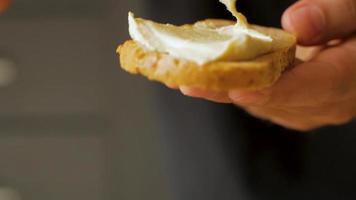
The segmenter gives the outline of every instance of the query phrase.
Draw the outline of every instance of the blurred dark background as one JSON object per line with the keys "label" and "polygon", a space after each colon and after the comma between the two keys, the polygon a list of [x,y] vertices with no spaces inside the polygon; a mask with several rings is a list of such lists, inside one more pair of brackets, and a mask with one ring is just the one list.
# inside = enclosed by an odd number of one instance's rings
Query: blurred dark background
{"label": "blurred dark background", "polygon": [[[130,9],[139,16],[165,22],[181,24],[212,17],[232,18],[217,0],[88,0],[14,0],[9,10],[0,15],[0,200],[44,200],[75,199],[100,200],[104,199],[141,200],[175,199],[179,200],[216,199],[226,200],[239,199],[248,200],[283,199],[355,199],[356,155],[356,123],[338,127],[329,127],[306,134],[288,130],[253,118],[234,106],[216,104],[185,97],[156,83],[148,82],[144,78],[127,74],[120,69],[115,52],[117,45],[128,39],[127,13]],[[239,0],[238,7],[247,15],[250,22],[270,26],[278,26],[283,10],[292,4],[293,0]]]}
{"label": "blurred dark background", "polygon": [[6,12],[0,14],[0,200],[7,200],[8,187],[16,190],[22,199],[30,200],[83,199],[89,200],[116,199],[164,199],[165,186],[161,179],[160,161],[157,141],[157,132],[153,123],[150,92],[152,86],[144,80],[135,79],[120,70],[116,53],[116,46],[128,38],[127,12],[131,9],[139,13],[144,12],[144,1],[108,0],[30,0],[15,0]]}

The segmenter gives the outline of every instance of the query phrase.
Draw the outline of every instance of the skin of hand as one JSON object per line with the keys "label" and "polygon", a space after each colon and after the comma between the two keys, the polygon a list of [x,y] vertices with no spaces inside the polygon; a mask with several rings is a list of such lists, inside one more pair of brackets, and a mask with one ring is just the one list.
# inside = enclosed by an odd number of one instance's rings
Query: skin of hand
{"label": "skin of hand", "polygon": [[190,87],[180,86],[179,88],[184,95],[200,98],[221,103],[233,103],[243,108],[256,117],[270,121],[290,129],[302,131],[308,131],[328,125],[341,125],[352,121],[356,115],[356,0],[300,0],[285,11],[281,21],[284,29],[297,35],[299,45],[304,45],[297,48],[297,60],[293,68],[285,72],[277,83],[271,87],[260,91],[235,91],[221,92],[205,91]]}
{"label": "skin of hand", "polygon": [[8,8],[10,4],[10,0],[0,0],[0,14],[6,10],[8,9],[6,8]]}

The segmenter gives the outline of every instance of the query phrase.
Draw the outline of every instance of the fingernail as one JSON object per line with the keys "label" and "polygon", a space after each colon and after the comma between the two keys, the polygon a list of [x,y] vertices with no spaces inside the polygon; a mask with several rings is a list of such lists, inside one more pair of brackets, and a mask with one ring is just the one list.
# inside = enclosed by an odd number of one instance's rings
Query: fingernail
{"label": "fingernail", "polygon": [[299,40],[303,43],[311,43],[319,40],[322,34],[326,27],[326,21],[325,16],[321,8],[313,4],[309,3],[302,2],[297,4],[288,11],[286,15],[283,16],[282,22],[286,29],[291,31],[297,34]]}
{"label": "fingernail", "polygon": [[180,86],[179,88],[181,92],[185,95],[191,95],[192,91],[191,93],[191,88],[183,86]]}
{"label": "fingernail", "polygon": [[235,91],[231,91],[230,93],[229,91],[229,96],[232,101],[238,104],[258,105],[266,104],[264,103],[268,101],[267,100],[268,96],[263,93],[259,92],[251,92]]}

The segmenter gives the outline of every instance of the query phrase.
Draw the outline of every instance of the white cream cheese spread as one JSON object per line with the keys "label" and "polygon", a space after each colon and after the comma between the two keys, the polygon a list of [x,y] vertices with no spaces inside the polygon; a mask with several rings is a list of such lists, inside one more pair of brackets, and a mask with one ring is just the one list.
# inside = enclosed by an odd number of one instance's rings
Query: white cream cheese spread
{"label": "white cream cheese spread", "polygon": [[129,30],[131,38],[149,50],[167,53],[180,59],[186,59],[197,63],[201,65],[214,61],[238,61],[249,60],[270,52],[272,48],[272,38],[249,28],[246,18],[236,10],[236,0],[220,0],[221,3],[225,4],[228,10],[235,16],[237,21],[235,25],[227,26],[218,28],[206,26],[203,26],[199,23],[192,26],[176,26],[168,24],[162,24],[139,18],[135,18],[133,13],[129,12]]}

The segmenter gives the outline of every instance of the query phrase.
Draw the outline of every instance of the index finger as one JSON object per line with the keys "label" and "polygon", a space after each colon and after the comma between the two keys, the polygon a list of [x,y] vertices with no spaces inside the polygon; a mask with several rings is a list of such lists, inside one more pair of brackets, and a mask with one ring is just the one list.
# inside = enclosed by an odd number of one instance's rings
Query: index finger
{"label": "index finger", "polygon": [[355,52],[349,48],[345,48],[350,44],[346,43],[345,44],[330,48],[323,51],[316,57],[310,61],[298,65],[289,71],[284,73],[279,81],[273,87],[256,92],[252,92],[230,91],[229,96],[233,100],[238,104],[246,104],[264,106],[287,106],[291,107],[310,106],[319,106],[336,99],[341,98],[349,92],[352,86],[351,82],[355,79],[356,69],[352,66],[356,66],[356,60],[354,57]]}

